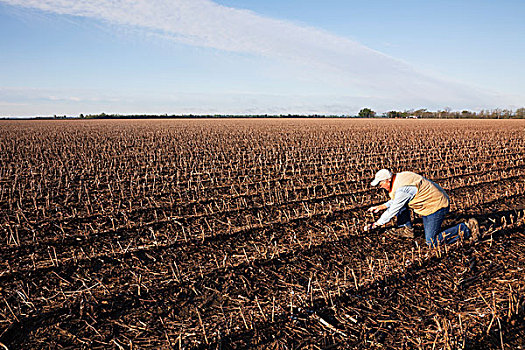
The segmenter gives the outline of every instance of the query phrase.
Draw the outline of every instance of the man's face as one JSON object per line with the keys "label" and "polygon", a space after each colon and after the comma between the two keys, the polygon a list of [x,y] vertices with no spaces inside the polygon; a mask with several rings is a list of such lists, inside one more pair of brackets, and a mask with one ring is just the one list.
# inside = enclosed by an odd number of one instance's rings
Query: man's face
{"label": "man's face", "polygon": [[388,191],[390,187],[390,183],[391,179],[386,179],[388,180],[384,180],[379,183],[379,186],[384,189]]}

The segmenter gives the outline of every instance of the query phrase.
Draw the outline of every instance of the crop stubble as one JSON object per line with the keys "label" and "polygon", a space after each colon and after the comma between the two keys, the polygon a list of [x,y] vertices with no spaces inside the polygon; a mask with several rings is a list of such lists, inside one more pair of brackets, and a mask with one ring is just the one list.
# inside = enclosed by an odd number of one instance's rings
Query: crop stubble
{"label": "crop stubble", "polygon": [[[525,125],[523,121],[349,120],[328,119],[258,120],[215,120],[174,120],[2,121],[0,132],[1,162],[0,342],[10,348],[285,348],[372,347],[415,348],[523,348],[524,286]],[[421,236],[408,241],[384,232],[362,233],[362,225],[372,219],[365,209],[386,199],[385,194],[369,187],[370,178],[381,167],[416,171],[441,184],[452,197],[452,213],[445,222],[447,226],[473,216],[479,219],[486,237],[479,243],[465,242],[435,250],[427,249]],[[416,230],[421,235],[422,221],[416,220]]]}

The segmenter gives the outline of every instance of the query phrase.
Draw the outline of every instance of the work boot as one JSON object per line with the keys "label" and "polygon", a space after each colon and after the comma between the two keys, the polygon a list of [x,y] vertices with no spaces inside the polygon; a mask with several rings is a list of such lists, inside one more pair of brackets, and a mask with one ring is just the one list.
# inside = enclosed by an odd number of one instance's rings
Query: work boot
{"label": "work boot", "polygon": [[474,218],[470,218],[466,224],[470,231],[471,237],[473,241],[478,241],[481,237],[480,238],[480,233],[478,221]]}

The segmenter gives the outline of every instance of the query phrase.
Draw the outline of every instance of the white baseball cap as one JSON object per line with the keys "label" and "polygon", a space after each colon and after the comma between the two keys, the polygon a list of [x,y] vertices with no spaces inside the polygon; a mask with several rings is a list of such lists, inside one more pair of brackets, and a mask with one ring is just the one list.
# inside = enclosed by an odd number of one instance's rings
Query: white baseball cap
{"label": "white baseball cap", "polygon": [[382,181],[392,178],[393,175],[391,171],[387,169],[381,169],[375,174],[375,178],[374,179],[371,183],[372,186],[376,186]]}

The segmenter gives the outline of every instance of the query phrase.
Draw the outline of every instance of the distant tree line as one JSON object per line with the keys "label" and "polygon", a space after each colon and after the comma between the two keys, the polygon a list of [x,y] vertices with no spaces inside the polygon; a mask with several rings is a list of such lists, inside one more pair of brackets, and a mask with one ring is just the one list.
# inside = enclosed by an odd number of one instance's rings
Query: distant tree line
{"label": "distant tree line", "polygon": [[[450,119],[525,119],[525,108],[519,108],[515,110],[507,109],[486,109],[476,112],[467,110],[457,111],[453,111],[449,108],[445,108],[437,111],[430,111],[426,109],[413,109],[401,111],[392,110],[382,114],[378,114],[370,108],[362,108],[357,115],[328,115],[312,114],[308,115],[292,114],[281,114],[277,115],[263,114],[235,115],[226,114],[200,115],[193,114],[175,115],[161,114],[163,115],[146,114],[126,115],[101,113],[99,114],[80,114],[77,118],[84,119],[168,119],[183,119],[188,118],[192,119],[225,118],[425,118]],[[56,115],[49,117],[38,117],[35,119],[65,119],[76,118],[63,115]]]}
{"label": "distant tree line", "polygon": [[[435,111],[428,111],[427,109],[423,109],[399,111],[389,111],[380,116],[384,118],[429,118],[452,119],[472,119],[476,118],[481,119],[525,119],[525,108],[519,108],[515,111],[507,109],[502,109],[482,110],[478,112],[468,111],[470,110],[457,111],[453,111],[449,108],[444,108],[446,109]],[[372,117],[376,116],[375,112],[367,108],[363,108],[359,113],[359,117]]]}
{"label": "distant tree line", "polygon": [[78,115],[82,119],[133,119],[156,118],[172,118],[176,119],[189,118],[195,119],[196,118],[348,118],[352,117],[363,118],[427,118],[450,119],[525,119],[525,108],[519,108],[515,110],[505,109],[486,109],[476,112],[467,110],[459,111],[453,111],[449,108],[436,111],[431,111],[424,109],[397,111],[393,110],[379,115],[370,108],[364,108],[359,111],[358,116],[348,115],[325,115],[313,114],[309,115],[289,114],[272,115],[266,114],[240,115],[224,115],[220,114],[208,115],[196,115],[192,114],[182,115],[170,115],[166,114],[160,115],[147,115],[143,114],[137,115],[128,115],[110,114],[102,113],[98,114]]}

